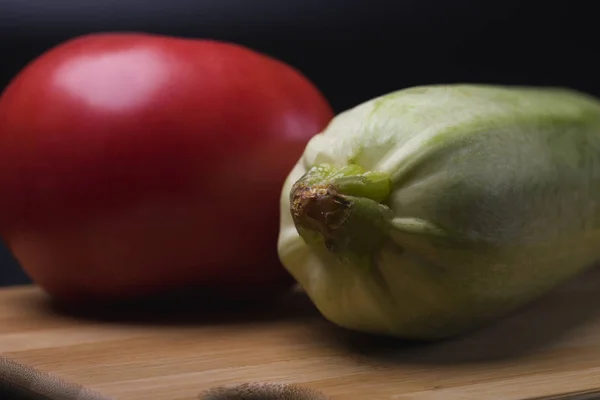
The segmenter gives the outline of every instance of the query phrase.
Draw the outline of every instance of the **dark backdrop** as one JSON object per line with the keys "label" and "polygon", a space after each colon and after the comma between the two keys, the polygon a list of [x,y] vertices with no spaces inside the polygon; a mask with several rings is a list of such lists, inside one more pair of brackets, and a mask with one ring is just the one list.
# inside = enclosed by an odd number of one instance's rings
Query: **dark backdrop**
{"label": "dark backdrop", "polygon": [[[320,87],[338,112],[374,96],[405,87],[420,84],[459,82],[476,82],[539,85],[563,85],[600,95],[600,64],[596,14],[592,2],[587,5],[569,2],[502,0],[233,0],[0,0],[0,91],[20,68],[42,52],[68,38],[89,32],[121,30],[150,32],[192,37],[207,37],[237,42],[270,54],[297,67]],[[7,251],[0,246],[0,286],[27,281]]]}

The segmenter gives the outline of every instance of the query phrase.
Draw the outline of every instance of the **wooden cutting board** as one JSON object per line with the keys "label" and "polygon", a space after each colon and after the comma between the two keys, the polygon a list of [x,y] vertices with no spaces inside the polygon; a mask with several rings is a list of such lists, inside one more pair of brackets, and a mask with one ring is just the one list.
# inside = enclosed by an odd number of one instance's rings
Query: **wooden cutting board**
{"label": "wooden cutting board", "polygon": [[47,393],[42,399],[197,400],[205,390],[229,384],[258,383],[294,384],[317,390],[322,394],[296,392],[296,396],[206,397],[212,400],[243,399],[319,399],[458,400],[585,399],[600,398],[595,392],[600,388],[600,270],[594,270],[555,291],[540,301],[515,315],[476,333],[453,340],[431,344],[412,344],[354,334],[335,327],[322,318],[302,293],[296,293],[258,312],[227,310],[208,311],[202,300],[189,297],[151,302],[129,307],[108,307],[104,310],[62,310],[52,304],[37,288],[28,286],[0,290],[0,355],[0,386],[23,386],[26,391]]}

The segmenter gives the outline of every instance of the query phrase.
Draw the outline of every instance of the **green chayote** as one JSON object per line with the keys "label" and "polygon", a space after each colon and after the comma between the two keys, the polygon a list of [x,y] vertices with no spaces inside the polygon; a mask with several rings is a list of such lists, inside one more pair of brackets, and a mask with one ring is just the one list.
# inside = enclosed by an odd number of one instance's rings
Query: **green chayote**
{"label": "green chayote", "polygon": [[348,329],[412,339],[433,340],[464,333],[490,323],[538,297],[594,264],[600,257],[600,100],[570,89],[454,84],[413,87],[378,97],[337,115],[327,128],[311,140],[283,186],[281,201],[281,226],[278,247],[281,262],[297,280],[326,319]]}

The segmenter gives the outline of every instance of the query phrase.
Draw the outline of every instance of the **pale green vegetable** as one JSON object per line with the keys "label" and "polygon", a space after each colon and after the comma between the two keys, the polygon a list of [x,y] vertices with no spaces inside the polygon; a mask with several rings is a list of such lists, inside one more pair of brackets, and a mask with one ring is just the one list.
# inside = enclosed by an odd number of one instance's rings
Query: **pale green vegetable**
{"label": "pale green vegetable", "polygon": [[281,261],[305,290],[322,314],[334,323],[349,329],[415,339],[439,339],[481,327],[532,301],[569,278],[591,267],[600,257],[600,100],[568,89],[455,84],[411,88],[376,98],[338,115],[324,131],[312,139],[284,185],[281,200],[282,217],[278,247]]}

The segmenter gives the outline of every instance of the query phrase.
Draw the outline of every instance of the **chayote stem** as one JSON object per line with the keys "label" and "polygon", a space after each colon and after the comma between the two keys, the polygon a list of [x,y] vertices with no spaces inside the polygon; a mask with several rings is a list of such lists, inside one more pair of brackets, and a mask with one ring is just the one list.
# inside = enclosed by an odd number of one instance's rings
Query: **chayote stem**
{"label": "chayote stem", "polygon": [[312,168],[292,186],[290,196],[291,212],[296,228],[303,239],[310,245],[324,244],[327,250],[341,256],[369,256],[380,247],[390,228],[390,222],[394,214],[383,202],[388,198],[392,190],[392,184],[388,175],[380,172],[364,171],[361,167],[354,165],[337,168],[327,165],[320,165]]}

